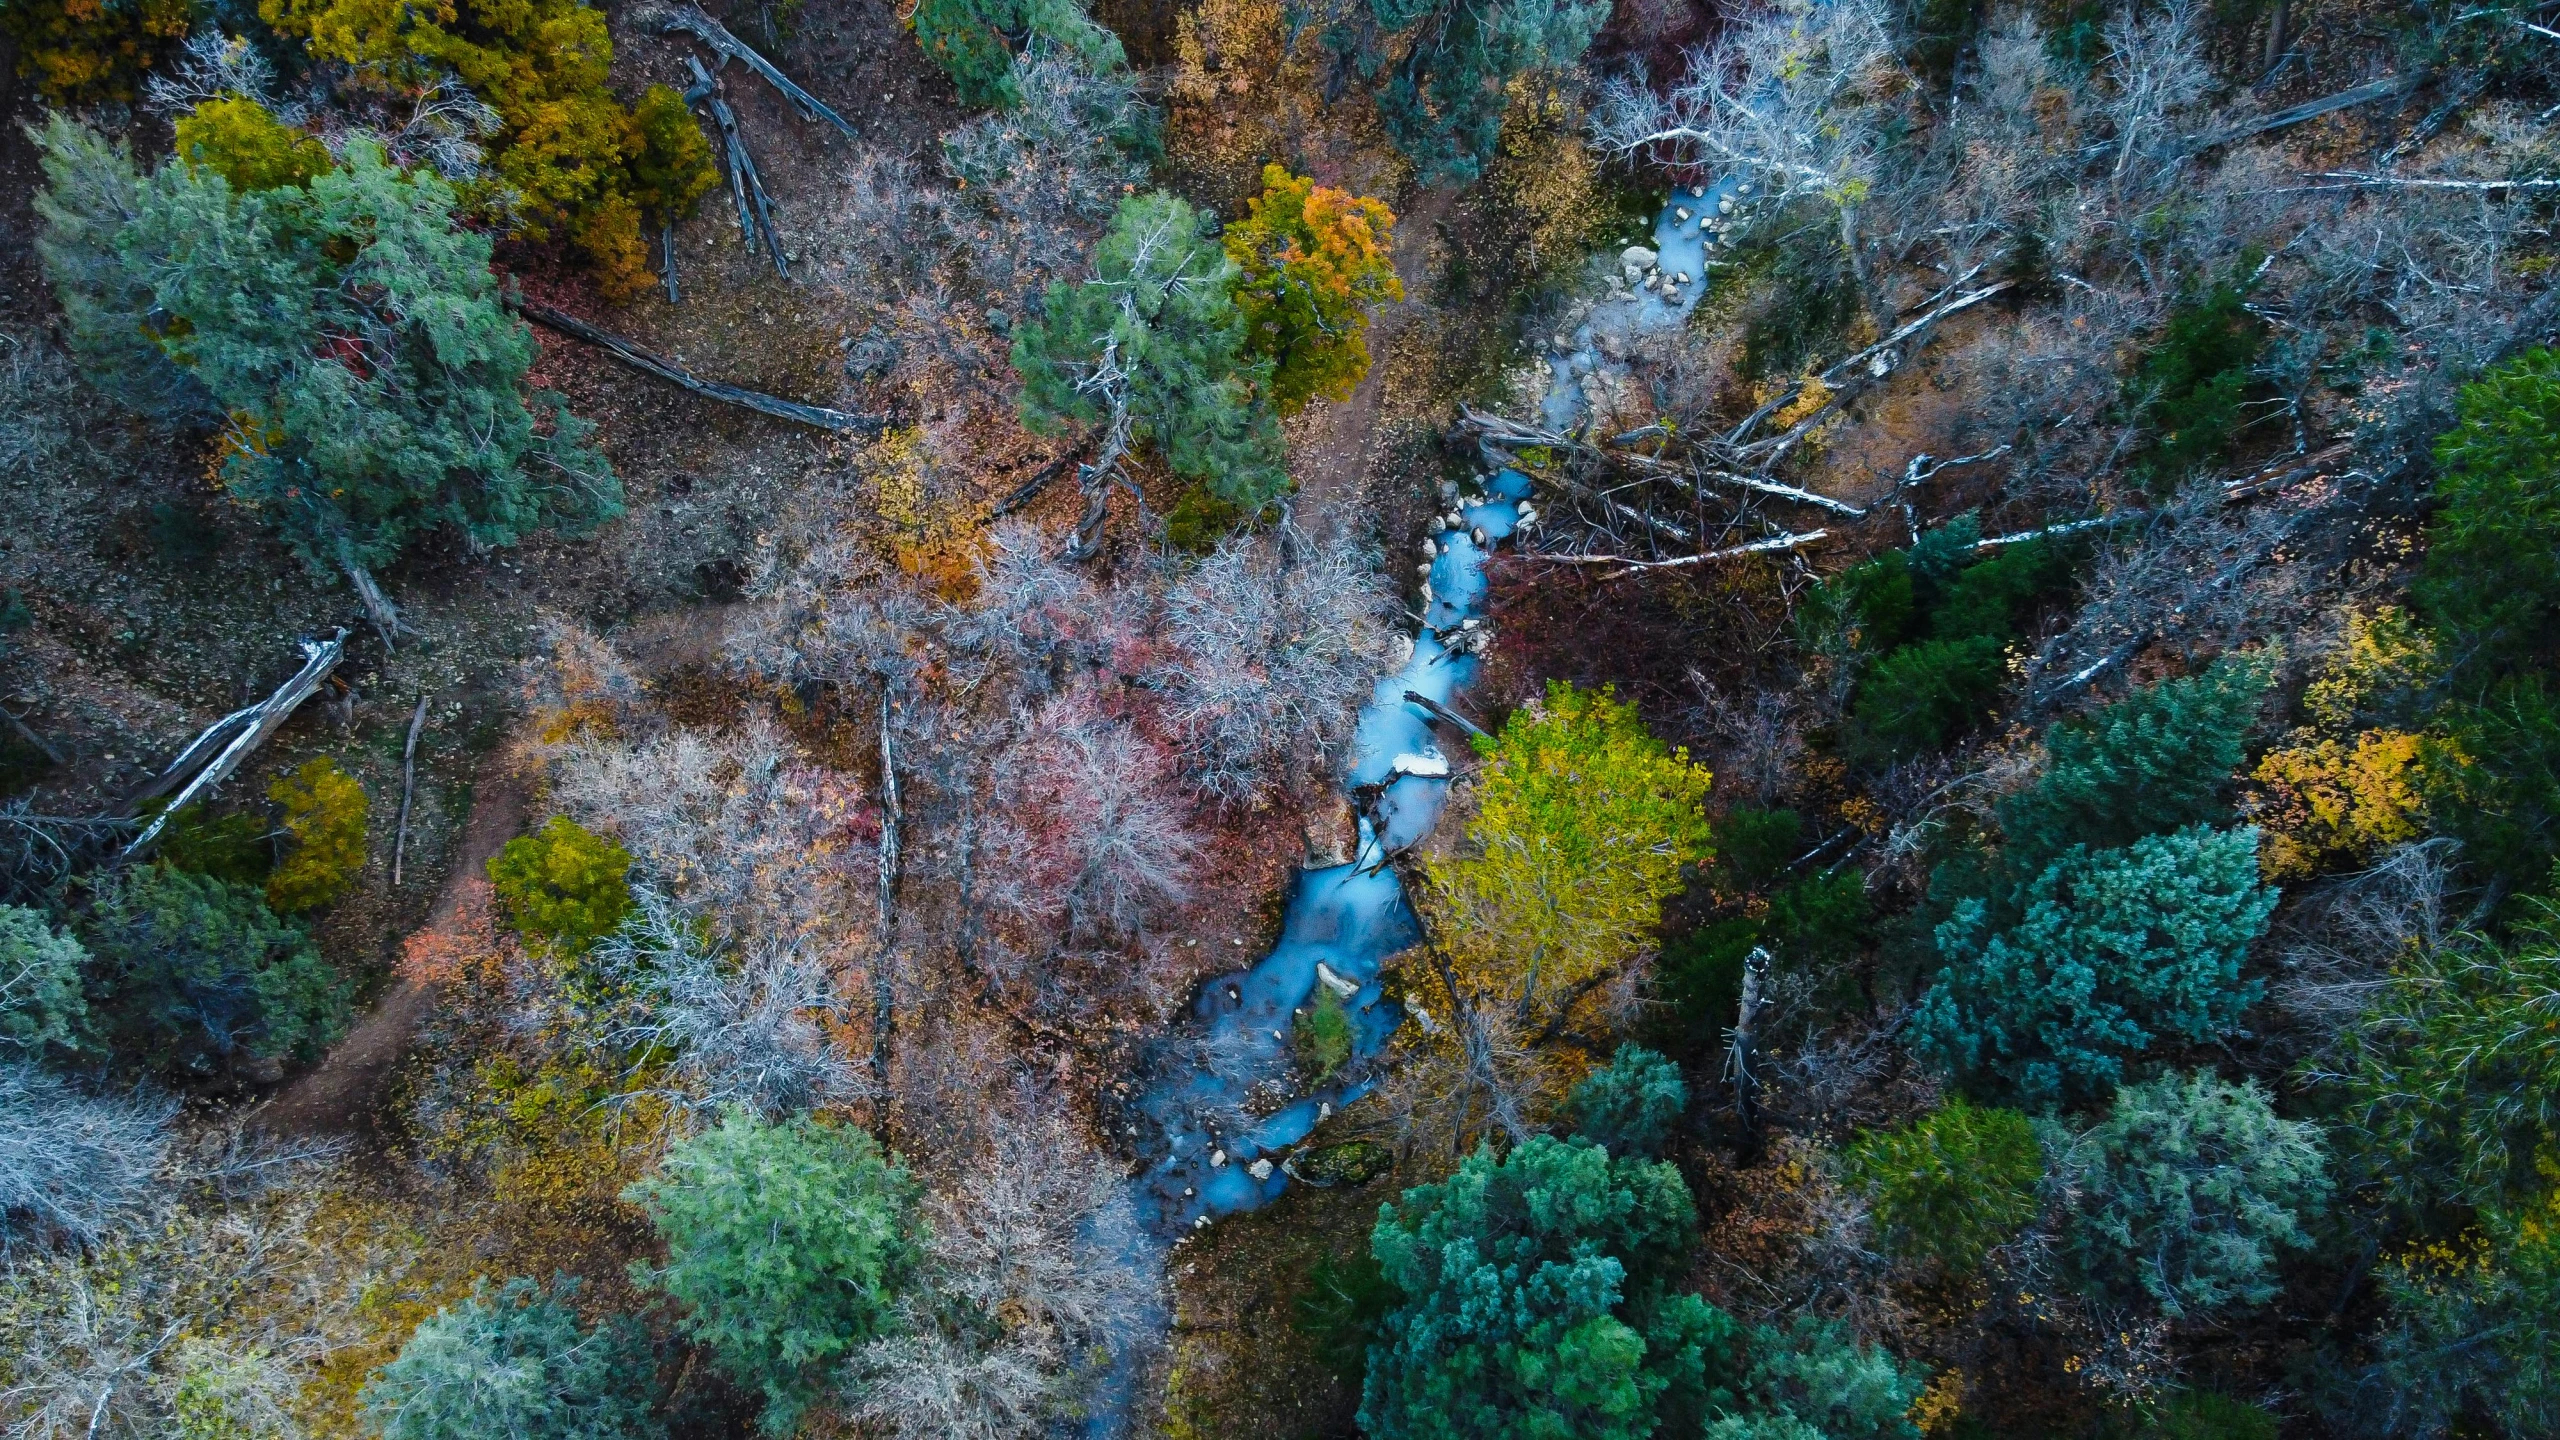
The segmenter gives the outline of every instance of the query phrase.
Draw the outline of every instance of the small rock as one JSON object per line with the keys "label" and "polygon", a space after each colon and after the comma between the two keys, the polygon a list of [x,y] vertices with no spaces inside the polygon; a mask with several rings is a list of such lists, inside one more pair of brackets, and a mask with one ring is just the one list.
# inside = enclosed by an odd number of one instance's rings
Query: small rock
{"label": "small rock", "polygon": [[1254,1160],[1247,1168],[1247,1173],[1257,1182],[1267,1181],[1273,1172],[1274,1167],[1271,1161],[1266,1158]]}
{"label": "small rock", "polygon": [[1210,1164],[1213,1168],[1222,1167],[1227,1163],[1227,1153],[1221,1148],[1213,1149],[1209,1158]]}
{"label": "small rock", "polygon": [[1333,1112],[1329,1101],[1320,1101],[1318,1117],[1319,1122],[1329,1118]]}
{"label": "small rock", "polygon": [[1631,265],[1641,269],[1650,268],[1657,263],[1659,256],[1655,250],[1639,245],[1632,245],[1623,250],[1620,258],[1622,265]]}
{"label": "small rock", "polygon": [[1319,961],[1316,967],[1316,977],[1319,983],[1343,999],[1351,999],[1359,989],[1358,984],[1332,970],[1325,962]]}
{"label": "small rock", "polygon": [[1730,199],[1719,200],[1718,214],[1729,214],[1734,208],[1734,202]]}
{"label": "small rock", "polygon": [[1676,207],[1674,213],[1676,223],[1685,223],[1691,218],[1692,213],[1687,207]]}
{"label": "small rock", "polygon": [[1703,198],[1706,192],[1704,185],[1696,185],[1691,187],[1690,192],[1692,198]]}

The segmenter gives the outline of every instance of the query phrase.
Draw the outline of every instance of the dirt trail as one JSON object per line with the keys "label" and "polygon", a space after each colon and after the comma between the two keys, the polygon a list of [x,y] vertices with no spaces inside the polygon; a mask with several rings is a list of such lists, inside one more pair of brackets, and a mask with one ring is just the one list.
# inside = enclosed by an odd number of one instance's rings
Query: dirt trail
{"label": "dirt trail", "polygon": [[1397,218],[1394,263],[1407,298],[1379,309],[1371,318],[1366,337],[1373,363],[1350,397],[1340,402],[1320,401],[1310,407],[1292,429],[1293,472],[1300,486],[1300,503],[1313,515],[1333,514],[1360,493],[1375,446],[1378,416],[1389,367],[1387,359],[1398,332],[1413,316],[1428,308],[1431,243],[1438,223],[1454,200],[1454,191],[1426,191],[1411,210]]}
{"label": "dirt trail", "polygon": [[[253,1116],[255,1122],[283,1136],[354,1134],[372,1129],[385,1085],[434,1007],[434,990],[414,979],[402,977],[315,1068],[288,1084]],[[487,861],[523,829],[529,804],[526,786],[499,750],[482,759],[458,849],[423,929],[446,927],[456,920],[467,883],[484,873]]]}

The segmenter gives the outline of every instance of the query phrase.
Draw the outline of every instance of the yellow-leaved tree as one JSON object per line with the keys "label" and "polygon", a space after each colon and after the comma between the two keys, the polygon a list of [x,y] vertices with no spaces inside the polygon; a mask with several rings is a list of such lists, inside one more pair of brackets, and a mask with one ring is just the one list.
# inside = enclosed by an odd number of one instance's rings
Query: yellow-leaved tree
{"label": "yellow-leaved tree", "polygon": [[1482,1087],[1496,1092],[1488,1115],[1542,1102],[1570,1076],[1538,1062],[1533,1052],[1554,1038],[1607,1027],[1584,1025],[1613,981],[1629,976],[1652,947],[1663,900],[1683,887],[1682,868],[1711,857],[1709,822],[1702,808],[1711,775],[1647,731],[1634,708],[1608,689],[1588,691],[1552,681],[1542,699],[1514,713],[1497,736],[1475,742],[1486,763],[1475,782],[1475,814],[1460,856],[1427,862],[1420,903],[1431,933],[1430,957],[1440,994],[1451,1015],[1428,1028]]}
{"label": "yellow-leaved tree", "polygon": [[1249,202],[1249,218],[1226,227],[1222,243],[1238,270],[1233,293],[1247,325],[1247,348],[1274,361],[1271,396],[1281,414],[1293,413],[1315,397],[1346,399],[1369,370],[1370,355],[1365,342],[1368,307],[1404,298],[1390,255],[1395,217],[1382,201],[1322,186],[1275,165],[1265,165],[1263,194]]}

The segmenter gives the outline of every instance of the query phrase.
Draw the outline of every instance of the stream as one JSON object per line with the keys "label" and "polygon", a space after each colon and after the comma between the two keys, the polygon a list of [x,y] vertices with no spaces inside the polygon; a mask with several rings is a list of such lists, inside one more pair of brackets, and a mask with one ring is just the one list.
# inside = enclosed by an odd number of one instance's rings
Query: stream
{"label": "stream", "polygon": [[[1345,786],[1362,805],[1356,853],[1348,863],[1302,870],[1293,880],[1276,946],[1248,969],[1212,979],[1199,989],[1174,1063],[1156,1067],[1131,1110],[1149,1134],[1140,1145],[1151,1158],[1131,1181],[1137,1224],[1120,1241],[1128,1264],[1159,1274],[1174,1243],[1217,1218],[1269,1205],[1293,1184],[1291,1157],[1325,1118],[1369,1092],[1364,1065],[1383,1051],[1404,1017],[1378,983],[1384,962],[1421,940],[1422,931],[1389,859],[1430,835],[1447,802],[1452,763],[1435,741],[1432,718],[1408,693],[1449,709],[1476,674],[1489,633],[1482,613],[1491,551],[1537,517],[1529,477],[1515,468],[1482,475],[1435,522],[1424,612],[1407,659],[1377,684],[1357,719]],[[1598,388],[1627,381],[1626,344],[1641,332],[1682,326],[1705,293],[1710,257],[1750,203],[1752,186],[1730,179],[1674,191],[1656,218],[1648,246],[1628,246],[1602,271],[1542,350],[1551,381],[1539,407],[1550,426],[1567,431],[1598,410]],[[1253,1097],[1294,1086],[1291,1028],[1321,984],[1336,990],[1353,1025],[1349,1079],[1298,1096],[1269,1114],[1252,1114]],[[1122,1433],[1134,1380],[1124,1345],[1096,1398],[1086,1433],[1100,1438]]]}

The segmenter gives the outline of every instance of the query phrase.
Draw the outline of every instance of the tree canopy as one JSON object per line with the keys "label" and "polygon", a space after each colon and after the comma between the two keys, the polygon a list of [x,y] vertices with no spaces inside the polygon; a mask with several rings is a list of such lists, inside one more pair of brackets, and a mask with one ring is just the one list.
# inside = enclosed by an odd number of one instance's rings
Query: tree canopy
{"label": "tree canopy", "polygon": [[1318,185],[1274,165],[1264,166],[1262,194],[1248,201],[1249,217],[1225,228],[1223,246],[1238,272],[1234,290],[1247,327],[1246,346],[1273,361],[1271,388],[1274,405],[1283,415],[1299,410],[1312,398],[1346,399],[1370,368],[1370,355],[1365,342],[1368,308],[1403,298],[1404,289],[1391,264],[1394,215],[1383,202]]}

